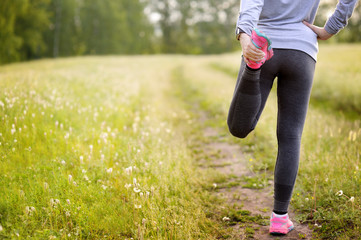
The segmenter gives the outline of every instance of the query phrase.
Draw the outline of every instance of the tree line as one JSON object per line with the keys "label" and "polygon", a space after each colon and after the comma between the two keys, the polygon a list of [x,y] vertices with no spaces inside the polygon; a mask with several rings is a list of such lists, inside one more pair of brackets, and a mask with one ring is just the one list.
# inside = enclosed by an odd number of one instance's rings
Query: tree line
{"label": "tree line", "polygon": [[[239,9],[239,0],[82,0],[1,0],[0,9],[0,64],[11,62],[48,57],[58,57],[80,55],[113,54],[141,54],[164,53],[208,54],[231,51],[238,47],[238,43],[234,39],[234,31]],[[350,21],[349,27],[345,32],[339,35],[337,39],[341,41],[361,41],[360,18],[356,16],[356,20]],[[328,2],[320,7],[321,17],[317,18],[319,23],[324,22],[327,11],[337,5],[335,1]],[[360,16],[360,7],[355,15]]]}

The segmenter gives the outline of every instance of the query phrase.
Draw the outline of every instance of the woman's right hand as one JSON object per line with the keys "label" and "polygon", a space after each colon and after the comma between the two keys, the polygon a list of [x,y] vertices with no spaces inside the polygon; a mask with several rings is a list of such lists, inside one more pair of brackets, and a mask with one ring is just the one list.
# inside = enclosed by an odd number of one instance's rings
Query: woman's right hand
{"label": "woman's right hand", "polygon": [[245,33],[241,33],[240,38],[239,37],[245,62],[248,64],[249,62],[249,60],[251,60],[255,62],[259,62],[260,61],[264,58],[265,54],[263,51],[255,47],[251,40],[251,37]]}

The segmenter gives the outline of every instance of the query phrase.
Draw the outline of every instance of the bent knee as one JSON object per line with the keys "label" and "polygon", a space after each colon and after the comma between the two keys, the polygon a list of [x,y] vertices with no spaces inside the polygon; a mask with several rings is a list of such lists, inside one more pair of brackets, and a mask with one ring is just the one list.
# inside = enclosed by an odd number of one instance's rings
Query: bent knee
{"label": "bent knee", "polygon": [[249,133],[254,129],[251,128],[246,128],[248,129],[244,128],[236,127],[232,125],[228,125],[229,131],[233,136],[239,138],[243,138],[247,137]]}

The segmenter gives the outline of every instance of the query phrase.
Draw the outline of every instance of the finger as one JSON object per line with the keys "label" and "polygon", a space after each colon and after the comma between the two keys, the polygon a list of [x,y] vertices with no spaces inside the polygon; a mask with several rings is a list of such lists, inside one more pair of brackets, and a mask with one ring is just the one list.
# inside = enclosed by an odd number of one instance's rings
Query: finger
{"label": "finger", "polygon": [[247,55],[248,58],[253,61],[259,61],[263,59],[264,58],[264,54],[263,52],[259,53],[257,50],[256,52],[250,51]]}
{"label": "finger", "polygon": [[308,27],[314,32],[317,34],[317,27],[311,24],[306,21],[303,21],[303,25],[304,24]]}

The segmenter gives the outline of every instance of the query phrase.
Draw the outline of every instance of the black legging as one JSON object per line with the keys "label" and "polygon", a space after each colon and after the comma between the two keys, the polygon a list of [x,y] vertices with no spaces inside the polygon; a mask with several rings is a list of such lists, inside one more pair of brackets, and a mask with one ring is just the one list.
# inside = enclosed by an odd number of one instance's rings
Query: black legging
{"label": "black legging", "polygon": [[255,127],[261,114],[273,84],[274,79],[277,77],[278,114],[277,125],[278,152],[274,180],[274,211],[279,212],[287,212],[298,170],[301,138],[310,97],[315,67],[315,60],[305,53],[301,51],[286,49],[274,49],[274,56],[262,66],[261,70],[252,70],[246,67],[245,61],[242,61],[227,121],[230,132],[236,137],[243,138],[247,136]]}

